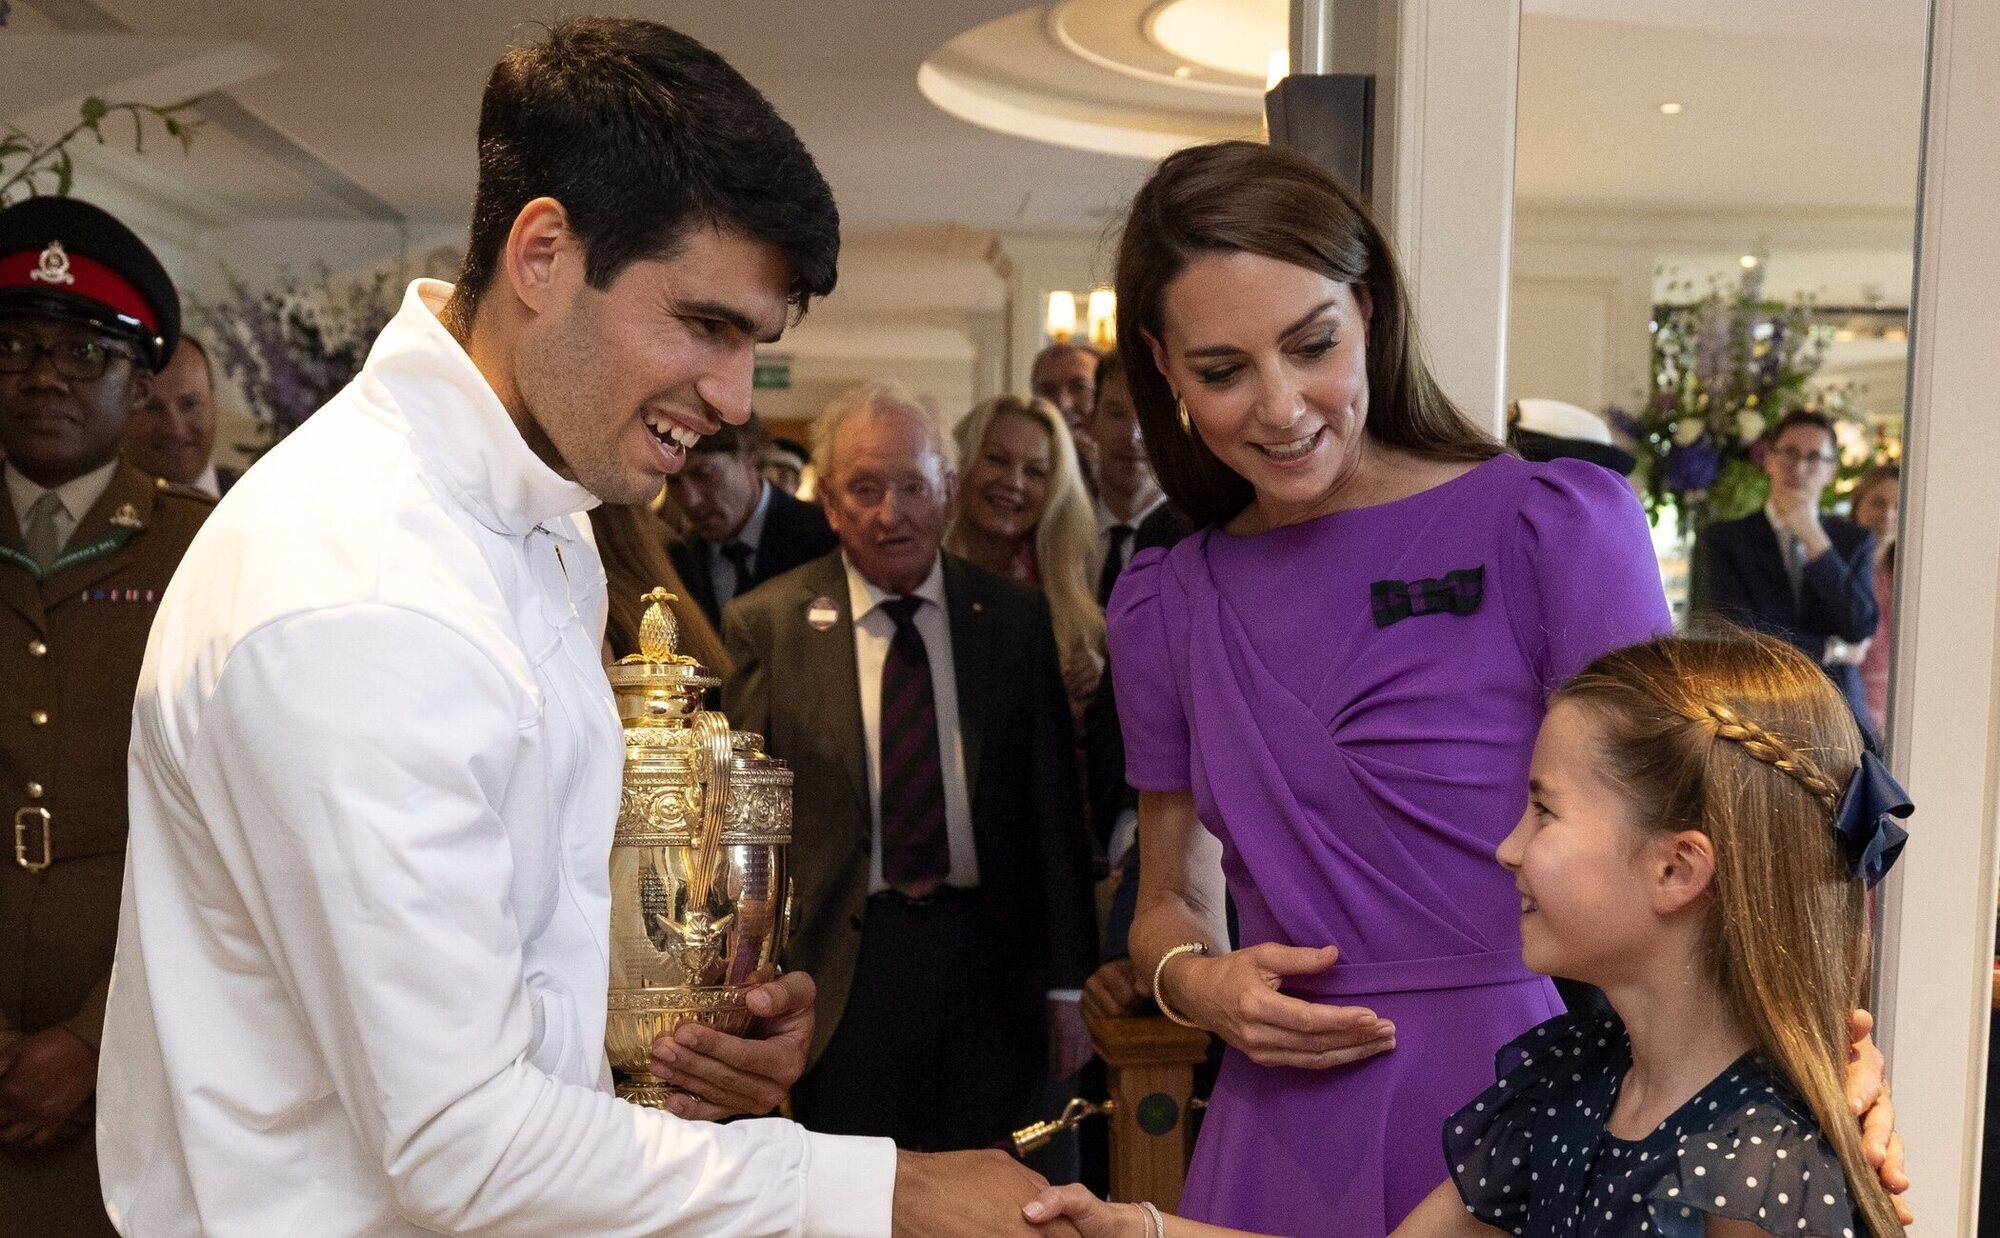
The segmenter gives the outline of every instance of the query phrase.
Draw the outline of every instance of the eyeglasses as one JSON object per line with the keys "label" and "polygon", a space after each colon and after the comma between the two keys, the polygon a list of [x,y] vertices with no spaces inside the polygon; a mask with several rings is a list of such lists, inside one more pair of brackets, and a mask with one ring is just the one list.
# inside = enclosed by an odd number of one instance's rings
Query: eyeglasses
{"label": "eyeglasses", "polygon": [[104,375],[115,357],[136,363],[136,355],[95,340],[67,340],[52,344],[44,344],[30,337],[11,332],[0,332],[0,374],[25,374],[32,370],[40,357],[47,355],[57,375],[65,379],[82,382],[94,381]]}
{"label": "eyeglasses", "polygon": [[1802,452],[1792,447],[1780,447],[1772,450],[1771,455],[1787,464],[1830,464],[1835,462],[1836,458],[1833,454],[1821,452]]}

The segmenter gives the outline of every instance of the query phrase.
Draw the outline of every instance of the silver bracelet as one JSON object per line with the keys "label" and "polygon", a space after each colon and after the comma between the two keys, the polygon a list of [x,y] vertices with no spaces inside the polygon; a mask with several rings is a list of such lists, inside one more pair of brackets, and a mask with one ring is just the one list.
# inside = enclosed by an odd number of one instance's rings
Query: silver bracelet
{"label": "silver bracelet", "polygon": [[1165,1238],[1165,1228],[1163,1216],[1154,1204],[1148,1201],[1140,1201],[1138,1205],[1150,1220],[1151,1238]]}

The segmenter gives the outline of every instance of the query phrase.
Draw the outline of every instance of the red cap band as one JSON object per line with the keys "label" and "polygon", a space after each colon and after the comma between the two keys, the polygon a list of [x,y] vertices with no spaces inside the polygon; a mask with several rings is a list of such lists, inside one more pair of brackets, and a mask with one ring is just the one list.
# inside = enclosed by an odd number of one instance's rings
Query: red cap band
{"label": "red cap band", "polygon": [[159,334],[157,317],[137,288],[111,269],[86,256],[61,250],[54,243],[40,250],[22,250],[0,259],[0,292],[17,288],[41,292],[55,291],[98,302],[151,338]]}

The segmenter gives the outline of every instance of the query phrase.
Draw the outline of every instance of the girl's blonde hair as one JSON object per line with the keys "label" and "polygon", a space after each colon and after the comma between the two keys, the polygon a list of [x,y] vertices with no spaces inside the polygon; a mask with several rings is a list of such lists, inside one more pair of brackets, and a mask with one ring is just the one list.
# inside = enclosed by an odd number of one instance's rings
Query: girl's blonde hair
{"label": "girl's blonde hair", "polygon": [[[1004,395],[978,403],[953,429],[962,475],[977,459],[993,422],[1003,414],[1025,417],[1044,427],[1051,436],[1052,469],[1046,505],[1034,529],[1035,553],[1042,591],[1049,603],[1058,650],[1066,666],[1085,649],[1099,655],[1105,644],[1105,619],[1092,587],[1091,566],[1096,557],[1098,529],[1093,504],[1083,482],[1073,439],[1061,412],[1045,398]],[[944,548],[962,554],[965,546],[963,531],[965,505],[962,497],[945,536]]]}
{"label": "girl's blonde hair", "polygon": [[1846,1173],[1851,1197],[1876,1238],[1903,1234],[1889,1195],[1862,1154],[1860,1130],[1844,1099],[1850,1011],[1863,1003],[1871,948],[1864,884],[1854,875],[1832,824],[1841,793],[1863,754],[1861,734],[1844,699],[1820,668],[1790,645],[1768,637],[1731,631],[1710,635],[1664,638],[1607,654],[1589,665],[1555,695],[1588,710],[1601,727],[1606,773],[1625,790],[1635,821],[1647,832],[1697,831],[1711,838],[1717,860],[1707,919],[1707,955],[1728,1009],[1765,1059],[1807,1104]]}

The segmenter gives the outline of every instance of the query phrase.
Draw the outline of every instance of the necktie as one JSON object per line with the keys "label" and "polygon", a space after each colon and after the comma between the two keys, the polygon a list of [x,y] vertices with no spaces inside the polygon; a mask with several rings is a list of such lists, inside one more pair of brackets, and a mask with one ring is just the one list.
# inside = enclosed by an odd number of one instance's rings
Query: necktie
{"label": "necktie", "polygon": [[27,509],[24,531],[26,550],[45,573],[58,557],[63,542],[56,525],[57,516],[68,514],[59,496],[53,491],[45,491]]}
{"label": "necktie", "polygon": [[1109,528],[1110,540],[1109,547],[1098,581],[1097,599],[1100,606],[1108,605],[1113,589],[1124,564],[1124,549],[1134,535],[1134,527],[1124,524],[1116,524]]}
{"label": "necktie", "polygon": [[922,636],[914,625],[914,614],[923,599],[899,596],[882,604],[896,625],[882,671],[880,735],[881,841],[884,880],[910,898],[921,898],[933,891],[949,873],[942,764],[931,670]]}
{"label": "necktie", "polygon": [[719,599],[719,604],[725,604],[748,589],[751,582],[750,560],[755,549],[742,541],[731,541],[720,546],[721,553],[733,570],[733,584],[726,596]]}
{"label": "necktie", "polygon": [[1790,589],[1795,600],[1801,595],[1803,576],[1806,564],[1805,548],[1801,539],[1787,534],[1786,538],[1785,553],[1785,568]]}

